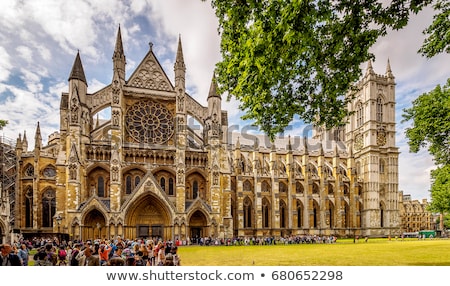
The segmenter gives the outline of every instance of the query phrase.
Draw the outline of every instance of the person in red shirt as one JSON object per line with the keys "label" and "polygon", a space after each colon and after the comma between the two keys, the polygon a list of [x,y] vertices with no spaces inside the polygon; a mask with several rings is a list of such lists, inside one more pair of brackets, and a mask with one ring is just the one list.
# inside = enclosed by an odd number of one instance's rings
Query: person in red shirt
{"label": "person in red shirt", "polygon": [[101,244],[99,249],[100,265],[101,266],[106,265],[109,259],[109,254],[112,249],[113,248],[106,244]]}

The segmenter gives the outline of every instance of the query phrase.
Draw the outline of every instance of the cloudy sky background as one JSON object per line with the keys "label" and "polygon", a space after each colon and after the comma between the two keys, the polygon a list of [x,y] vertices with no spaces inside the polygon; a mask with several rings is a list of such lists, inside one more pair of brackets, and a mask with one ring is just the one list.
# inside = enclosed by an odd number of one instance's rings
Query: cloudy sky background
{"label": "cloudy sky background", "polygon": [[[194,0],[137,1],[87,0],[66,1],[52,0],[28,1],[2,0],[2,10],[0,14],[0,102],[0,118],[10,122],[1,135],[14,139],[26,132],[30,148],[33,144],[36,125],[39,120],[44,143],[48,135],[59,129],[59,108],[61,92],[68,92],[68,79],[77,50],[80,54],[88,82],[88,92],[92,93],[110,83],[112,78],[112,57],[117,30],[121,26],[124,48],[127,59],[127,79],[149,50],[149,43],[153,42],[153,50],[173,83],[173,67],[178,38],[181,34],[187,73],[187,92],[201,103],[205,104],[215,63],[220,60],[217,20],[209,2]],[[427,9],[411,19],[409,26],[401,31],[394,31],[379,41],[371,50],[377,56],[373,66],[376,73],[384,74],[388,57],[397,83],[396,93],[397,99],[397,143],[400,149],[399,172],[399,188],[414,199],[429,198],[430,179],[428,174],[435,165],[425,149],[415,155],[410,153],[404,131],[410,124],[401,122],[403,109],[411,106],[413,100],[423,93],[431,90],[438,84],[443,85],[450,76],[450,55],[441,55],[429,60],[416,53],[424,39],[422,31],[432,22],[433,10]],[[237,101],[223,102],[223,109],[228,110],[230,124],[236,124],[242,128],[246,123],[241,122]],[[301,127],[295,125],[290,133],[303,136]]]}

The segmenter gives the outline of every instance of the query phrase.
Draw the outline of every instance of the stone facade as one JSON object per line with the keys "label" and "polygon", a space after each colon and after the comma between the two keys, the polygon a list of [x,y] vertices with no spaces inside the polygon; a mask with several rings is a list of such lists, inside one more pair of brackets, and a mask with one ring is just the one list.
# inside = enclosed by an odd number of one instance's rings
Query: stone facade
{"label": "stone facade", "polygon": [[[64,233],[72,239],[83,239],[121,235],[128,238],[143,237],[161,237],[165,239],[184,239],[203,236],[226,238],[237,236],[281,236],[307,234],[349,236],[355,235],[382,236],[399,234],[400,228],[398,184],[398,149],[395,143],[395,82],[388,62],[385,75],[375,74],[370,63],[364,76],[358,84],[359,90],[347,107],[354,112],[345,128],[329,130],[314,127],[313,138],[290,137],[268,142],[261,136],[231,132],[228,128],[227,111],[221,109],[222,103],[213,76],[206,106],[200,104],[185,91],[186,70],[180,38],[174,64],[175,78],[172,84],[151,49],[126,81],[125,68],[126,61],[119,27],[113,58],[113,76],[110,85],[89,94],[80,54],[76,56],[69,78],[69,90],[61,95],[60,112],[60,130],[50,135],[47,146],[43,146],[38,123],[34,149],[28,152],[27,142],[19,137],[16,147],[18,175],[16,192],[15,225],[25,235]],[[97,113],[110,109],[111,120],[98,120]],[[193,118],[200,126],[192,126]]]}
{"label": "stone facade", "polygon": [[424,230],[432,230],[436,229],[436,220],[437,216],[427,210],[429,204],[426,198],[421,201],[417,200],[412,200],[410,195],[404,195],[403,192],[399,192],[401,221],[401,228],[402,232],[410,233],[417,232]]}
{"label": "stone facade", "polygon": [[5,136],[0,136],[0,243],[12,240],[13,234],[13,228],[10,226],[14,225],[15,190],[16,182],[16,155],[13,141]]}

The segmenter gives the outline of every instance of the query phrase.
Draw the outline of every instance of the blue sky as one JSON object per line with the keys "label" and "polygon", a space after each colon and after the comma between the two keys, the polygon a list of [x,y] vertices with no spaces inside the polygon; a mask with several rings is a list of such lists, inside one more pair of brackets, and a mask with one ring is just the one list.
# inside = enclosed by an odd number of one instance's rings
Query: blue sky
{"label": "blue sky", "polygon": [[[2,131],[2,135],[14,139],[25,132],[32,147],[36,125],[39,120],[44,141],[53,132],[59,130],[59,108],[61,92],[68,92],[68,78],[76,53],[80,52],[88,83],[88,92],[92,93],[110,83],[112,76],[112,57],[117,29],[120,24],[127,61],[127,79],[149,50],[149,43],[153,42],[153,50],[173,83],[173,67],[178,38],[181,34],[187,73],[187,92],[201,103],[205,104],[215,63],[220,60],[217,21],[209,2],[198,0],[132,1],[104,0],[82,0],[68,1],[50,0],[30,1],[2,0],[2,11],[0,15],[0,110],[0,118],[8,120],[10,124]],[[443,84],[450,75],[450,56],[445,54],[429,60],[422,57],[417,52],[424,38],[422,31],[432,22],[432,9],[427,9],[411,19],[410,24],[403,30],[390,32],[386,37],[379,40],[372,50],[376,57],[373,67],[376,73],[384,74],[388,57],[397,83],[396,91],[397,103],[397,133],[396,140],[401,152],[399,160],[399,188],[414,199],[429,198],[429,171],[435,167],[426,149],[416,154],[410,153],[404,133],[409,124],[400,122],[403,109],[411,106],[413,100],[423,93],[431,90],[438,84]],[[229,115],[229,124],[247,125],[239,120],[240,114],[237,101],[232,100],[223,104]],[[294,124],[290,133],[297,136],[303,132],[302,126]]]}

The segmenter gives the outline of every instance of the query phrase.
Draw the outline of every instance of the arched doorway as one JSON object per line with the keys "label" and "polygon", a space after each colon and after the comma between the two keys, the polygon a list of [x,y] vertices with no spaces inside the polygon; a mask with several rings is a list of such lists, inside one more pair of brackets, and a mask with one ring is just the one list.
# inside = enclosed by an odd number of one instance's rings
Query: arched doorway
{"label": "arched doorway", "polygon": [[166,204],[165,204],[157,197],[151,194],[147,194],[142,197],[137,198],[127,213],[124,229],[124,238],[154,238],[166,240],[167,239],[173,239],[173,231],[171,215]]}
{"label": "arched doorway", "polygon": [[99,239],[106,238],[107,234],[106,220],[103,214],[97,209],[93,209],[86,214],[83,225],[82,237],[84,240],[91,239]]}
{"label": "arched doorway", "polygon": [[201,211],[197,210],[191,216],[189,221],[190,233],[191,242],[197,244],[200,238],[204,237],[208,235],[207,230],[207,219],[206,217]]}

